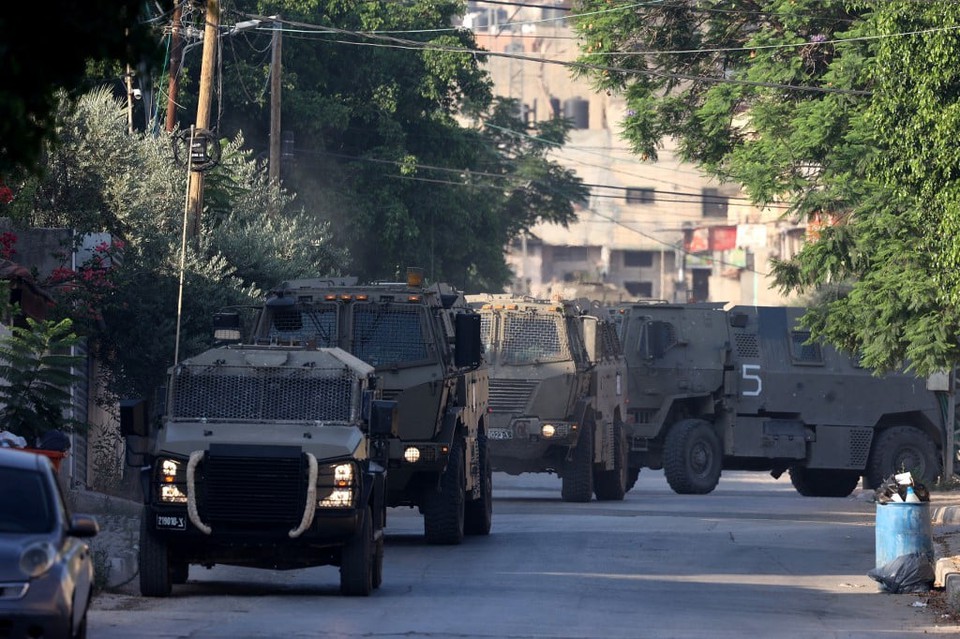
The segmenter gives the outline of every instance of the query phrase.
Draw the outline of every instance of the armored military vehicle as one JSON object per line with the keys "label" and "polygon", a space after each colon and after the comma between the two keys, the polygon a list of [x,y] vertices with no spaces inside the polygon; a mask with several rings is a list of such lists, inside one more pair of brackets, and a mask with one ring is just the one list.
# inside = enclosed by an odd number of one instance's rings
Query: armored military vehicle
{"label": "armored military vehicle", "polygon": [[788,470],[795,489],[804,496],[848,496],[857,486],[862,476],[865,487],[875,488],[894,472],[910,471],[920,482],[934,483],[940,475],[945,428],[945,388],[901,371],[881,376],[861,367],[857,358],[811,340],[809,332],[797,325],[803,308],[738,306],[725,310],[721,304],[636,303],[622,306],[622,339],[629,370],[627,426],[630,449],[630,486],[642,468],[663,469],[671,488],[677,493],[702,494],[713,491],[723,470],[769,470],[776,478]]}
{"label": "armored military vehicle", "polygon": [[486,535],[490,532],[492,513],[492,483],[485,420],[488,398],[488,371],[483,361],[480,337],[480,316],[468,306],[463,295],[448,284],[425,285],[420,269],[409,269],[407,281],[358,284],[356,278],[308,279],[284,282],[269,292],[253,331],[255,344],[339,346],[375,368],[384,398],[398,402],[398,428],[388,442],[388,476],[386,500],[388,507],[417,507],[423,516],[425,540],[433,544],[459,544],[466,535]]}
{"label": "armored military vehicle", "polygon": [[173,585],[186,582],[191,564],[209,567],[220,564],[272,569],[291,569],[328,565],[339,566],[342,594],[366,596],[381,584],[384,543],[386,439],[395,428],[396,403],[380,399],[374,368],[339,348],[233,345],[218,347],[178,363],[171,369],[157,424],[148,417],[145,402],[136,400],[121,402],[121,431],[127,438],[128,462],[142,467],[145,504],[141,520],[139,563],[140,590],[144,596],[163,597],[171,594]]}
{"label": "armored military vehicle", "polygon": [[627,477],[627,444],[623,428],[626,368],[615,326],[605,309],[584,299],[573,301],[550,301],[506,294],[481,294],[466,297],[481,315],[481,331],[490,372],[490,397],[487,432],[493,469],[516,475],[529,472],[555,473],[562,479],[561,494],[563,501],[589,502],[595,493],[597,500],[620,500],[625,496]]}

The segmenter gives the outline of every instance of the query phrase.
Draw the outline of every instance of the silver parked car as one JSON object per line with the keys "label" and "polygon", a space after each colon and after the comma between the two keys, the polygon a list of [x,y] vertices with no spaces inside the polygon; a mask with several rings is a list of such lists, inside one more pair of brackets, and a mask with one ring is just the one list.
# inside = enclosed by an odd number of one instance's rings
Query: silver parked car
{"label": "silver parked car", "polygon": [[0,447],[0,637],[58,637],[81,639],[86,638],[87,614],[92,594],[94,571],[92,554],[86,539],[98,534],[99,526],[94,518],[84,515],[70,515],[51,462],[46,456]]}

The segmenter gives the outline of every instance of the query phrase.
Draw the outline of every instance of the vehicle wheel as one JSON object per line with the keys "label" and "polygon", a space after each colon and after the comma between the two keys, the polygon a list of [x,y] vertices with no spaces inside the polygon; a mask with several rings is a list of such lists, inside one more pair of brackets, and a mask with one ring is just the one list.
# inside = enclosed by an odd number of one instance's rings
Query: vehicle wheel
{"label": "vehicle wheel", "polygon": [[718,483],[722,466],[722,450],[720,441],[716,433],[708,422],[698,419],[687,419],[679,422],[671,427],[665,439],[663,467],[668,484],[677,494],[707,494],[714,490]]}
{"label": "vehicle wheel", "polygon": [[347,596],[369,596],[373,589],[374,574],[374,560],[375,547],[373,536],[372,511],[369,506],[361,514],[362,520],[360,528],[341,551],[340,578],[340,586],[341,594]]}
{"label": "vehicle wheel", "polygon": [[180,560],[171,560],[171,580],[172,584],[184,584],[188,581],[189,575],[189,565],[186,561]]}
{"label": "vehicle wheel", "polygon": [[71,639],[87,639],[88,615],[88,610],[84,610],[83,614],[77,626],[73,631],[71,635]]}
{"label": "vehicle wheel", "polygon": [[375,542],[374,547],[373,569],[372,580],[372,585],[375,590],[382,585],[383,575],[384,541],[382,530],[381,533]]}
{"label": "vehicle wheel", "polygon": [[563,501],[572,502],[589,502],[593,494],[593,467],[594,445],[594,432],[592,423],[587,422],[584,425],[572,454],[572,458],[564,466],[561,495]]}
{"label": "vehicle wheel", "polygon": [[860,479],[860,471],[853,471],[837,469],[811,469],[800,466],[794,466],[789,469],[791,483],[800,495],[811,497],[847,497],[852,493],[859,483]]}
{"label": "vehicle wheel", "polygon": [[916,482],[928,485],[935,483],[941,474],[941,466],[937,446],[931,438],[920,430],[910,426],[897,426],[880,431],[875,438],[864,476],[865,484],[868,488],[875,489],[881,485],[885,479],[896,473],[911,472]]}
{"label": "vehicle wheel", "polygon": [[168,548],[162,540],[158,539],[149,526],[150,516],[150,511],[144,507],[141,518],[139,559],[139,567],[140,589],[142,595],[148,597],[165,597],[170,595],[172,590],[172,571]]}
{"label": "vehicle wheel", "polygon": [[440,479],[439,488],[429,487],[425,496],[423,509],[425,537],[427,543],[439,545],[443,544],[450,545],[459,544],[463,541],[465,522],[465,474],[463,441],[456,436],[450,450],[447,466]]}
{"label": "vehicle wheel", "polygon": [[465,535],[488,535],[492,525],[492,464],[489,457],[487,439],[485,435],[481,434],[478,440],[480,475],[480,498],[469,501],[465,506]]}
{"label": "vehicle wheel", "polygon": [[596,499],[602,501],[614,501],[623,499],[627,491],[628,471],[627,467],[628,459],[628,453],[625,433],[620,423],[616,422],[613,425],[614,449],[614,469],[598,472],[594,480]]}
{"label": "vehicle wheel", "polygon": [[641,467],[629,467],[627,471],[627,478],[625,491],[629,492],[635,486],[639,475],[641,471]]}

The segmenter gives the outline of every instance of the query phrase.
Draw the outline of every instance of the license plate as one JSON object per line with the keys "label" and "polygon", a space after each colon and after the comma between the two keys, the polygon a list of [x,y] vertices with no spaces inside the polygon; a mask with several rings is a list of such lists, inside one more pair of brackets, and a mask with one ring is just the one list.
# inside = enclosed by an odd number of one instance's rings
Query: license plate
{"label": "license plate", "polygon": [[162,515],[158,514],[156,517],[156,525],[158,529],[186,530],[186,518],[182,516],[176,516]]}
{"label": "license plate", "polygon": [[488,438],[495,440],[505,440],[513,438],[513,434],[511,430],[501,429],[491,429],[488,433]]}

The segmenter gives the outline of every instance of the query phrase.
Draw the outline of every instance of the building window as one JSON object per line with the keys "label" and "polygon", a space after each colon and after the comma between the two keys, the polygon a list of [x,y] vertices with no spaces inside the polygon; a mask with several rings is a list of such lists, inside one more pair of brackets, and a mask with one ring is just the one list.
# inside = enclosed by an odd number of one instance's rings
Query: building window
{"label": "building window", "polygon": [[729,199],[727,196],[720,195],[718,189],[712,188],[704,188],[702,191],[702,213],[703,217],[720,218],[726,219],[728,215]]}
{"label": "building window", "polygon": [[623,258],[625,267],[653,267],[653,253],[649,251],[628,251],[630,250],[624,252],[624,256]]}
{"label": "building window", "polygon": [[626,188],[626,204],[653,204],[655,201],[655,190],[652,188]]}
{"label": "building window", "polygon": [[589,256],[587,247],[583,246],[555,246],[553,249],[553,260],[559,262],[580,262],[588,260]]}
{"label": "building window", "polygon": [[653,282],[624,281],[623,287],[633,296],[640,298],[652,298],[653,294]]}

